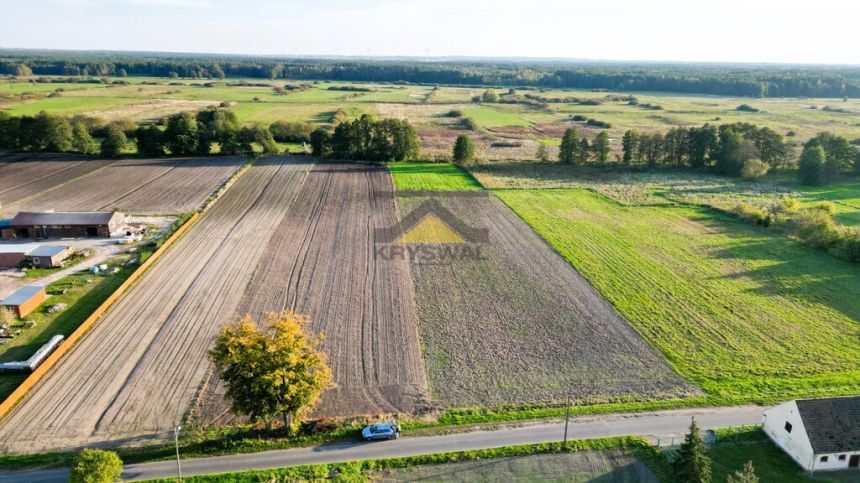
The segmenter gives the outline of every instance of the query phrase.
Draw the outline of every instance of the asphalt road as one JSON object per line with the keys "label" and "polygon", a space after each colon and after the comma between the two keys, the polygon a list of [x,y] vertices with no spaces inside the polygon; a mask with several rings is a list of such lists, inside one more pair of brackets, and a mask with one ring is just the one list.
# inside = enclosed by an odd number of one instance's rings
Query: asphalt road
{"label": "asphalt road", "polygon": [[[298,465],[318,464],[370,459],[401,457],[427,454],[559,441],[564,437],[564,422],[548,423],[488,431],[477,431],[436,436],[416,437],[404,437],[396,441],[344,443],[253,453],[181,460],[183,476],[275,468]],[[708,429],[761,423],[763,408],[756,406],[678,410],[626,415],[610,415],[577,419],[569,427],[569,439],[585,439],[627,435],[658,436],[681,435],[685,433],[693,415],[702,429]],[[125,481],[143,480],[176,476],[176,461],[161,461],[126,465],[122,476]],[[67,481],[68,469],[53,469],[33,472],[0,473],[0,482],[38,483]]]}

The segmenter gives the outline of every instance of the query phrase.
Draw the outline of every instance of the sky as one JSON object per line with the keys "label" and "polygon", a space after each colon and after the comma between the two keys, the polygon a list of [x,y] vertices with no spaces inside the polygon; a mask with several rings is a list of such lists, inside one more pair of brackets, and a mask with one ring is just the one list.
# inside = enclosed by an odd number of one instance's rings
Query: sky
{"label": "sky", "polygon": [[860,0],[513,0],[37,0],[0,0],[0,47],[96,50],[120,50],[312,56],[518,57],[616,60],[860,64]]}

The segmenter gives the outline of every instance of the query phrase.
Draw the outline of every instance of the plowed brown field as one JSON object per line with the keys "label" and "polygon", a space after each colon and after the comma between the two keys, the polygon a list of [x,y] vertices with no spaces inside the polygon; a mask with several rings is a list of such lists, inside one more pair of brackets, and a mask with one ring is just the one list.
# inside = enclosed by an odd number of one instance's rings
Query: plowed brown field
{"label": "plowed brown field", "polygon": [[[380,261],[374,255],[374,229],[390,227],[397,222],[392,196],[376,196],[394,192],[391,178],[386,169],[359,165],[323,164],[310,172],[294,204],[279,226],[259,264],[239,311],[256,317],[268,311],[293,310],[311,317],[313,332],[323,331],[327,337],[324,346],[338,387],[326,392],[315,415],[344,416],[419,412],[428,407],[426,383],[420,350],[408,262]],[[207,423],[224,423],[233,419],[223,398],[223,388],[214,377],[202,399],[201,415]]]}
{"label": "plowed brown field", "polygon": [[111,164],[110,160],[89,159],[78,155],[34,154],[18,154],[0,158],[0,208],[8,206],[97,170]]}
{"label": "plowed brown field", "polygon": [[[698,392],[668,367],[664,360],[571,265],[556,253],[521,220],[494,196],[463,196],[461,192],[447,192],[433,197],[469,227],[488,229],[489,241],[479,245],[480,257],[428,264],[416,263],[412,265],[422,347],[433,399],[447,406],[464,407],[519,403],[562,402],[568,397],[598,401],[611,397],[635,395],[647,397],[688,395]],[[398,197],[398,208],[404,216],[428,198]]]}
{"label": "plowed brown field", "polygon": [[[155,159],[147,160],[131,159],[113,162],[103,168],[81,176],[67,178],[65,183],[32,193],[30,197],[16,203],[5,203],[2,208],[2,214],[11,215],[18,211],[92,211],[116,209],[128,213],[163,214],[175,214],[199,208],[204,202],[245,160],[240,157],[203,157],[186,159]],[[45,165],[42,170],[51,169]]]}
{"label": "plowed brown field", "polygon": [[118,301],[79,344],[38,384],[24,401],[0,422],[0,451],[26,452],[75,447],[102,442],[125,443],[163,437],[185,414],[208,368],[206,353],[219,326],[233,317],[257,265],[296,194],[311,163],[293,158],[265,158],[251,167],[141,279],[125,296]]}

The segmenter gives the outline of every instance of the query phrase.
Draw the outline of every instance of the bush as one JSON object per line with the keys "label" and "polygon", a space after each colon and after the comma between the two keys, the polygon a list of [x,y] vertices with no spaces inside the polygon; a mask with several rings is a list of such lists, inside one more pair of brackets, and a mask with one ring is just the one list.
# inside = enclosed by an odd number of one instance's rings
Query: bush
{"label": "bush", "polygon": [[573,115],[571,119],[576,122],[584,122],[588,121],[588,118],[586,116],[582,115]]}
{"label": "bush", "polygon": [[588,119],[585,123],[589,126],[605,129],[611,128],[611,124],[607,122],[602,121],[595,119]]}
{"label": "bush", "polygon": [[120,480],[122,469],[122,462],[115,452],[111,451],[95,450],[85,449],[78,454],[73,463],[70,471],[69,478],[69,483],[112,483]]}
{"label": "bush", "polygon": [[475,147],[470,137],[466,135],[459,135],[456,141],[453,150],[453,158],[456,163],[461,164],[468,164],[474,159],[475,153]]}
{"label": "bush", "polygon": [[769,226],[772,224],[773,220],[771,216],[766,210],[758,208],[748,204],[742,203],[737,205],[732,212],[741,219],[748,222],[754,223],[761,226]]}
{"label": "bush", "polygon": [[475,131],[479,128],[476,122],[471,118],[469,117],[465,117],[461,119],[461,124],[463,128],[468,130]]}
{"label": "bush", "polygon": [[745,161],[741,170],[741,177],[748,180],[760,178],[766,174],[769,169],[769,165],[761,160],[756,158]]}
{"label": "bush", "polygon": [[736,110],[738,111],[747,112],[760,112],[760,110],[748,104],[742,104],[738,106],[737,106]]}
{"label": "bush", "polygon": [[451,117],[455,118],[464,116],[464,112],[460,110],[450,110],[446,115],[447,117]]}

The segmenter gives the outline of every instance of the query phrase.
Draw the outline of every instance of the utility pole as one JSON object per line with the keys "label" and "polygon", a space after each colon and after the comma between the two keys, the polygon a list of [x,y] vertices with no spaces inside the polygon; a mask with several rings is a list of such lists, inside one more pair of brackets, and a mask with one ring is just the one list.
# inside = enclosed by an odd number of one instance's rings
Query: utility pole
{"label": "utility pole", "polygon": [[567,447],[568,433],[570,413],[570,396],[569,393],[567,397],[566,408],[565,423],[564,432],[563,447],[565,448]]}
{"label": "utility pole", "polygon": [[176,426],[174,431],[174,435],[176,451],[177,464],[178,478],[180,483],[182,482],[182,474],[181,470],[180,457],[178,441],[178,436],[180,431],[182,427],[180,426]]}

